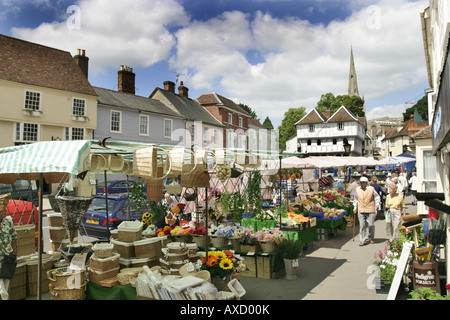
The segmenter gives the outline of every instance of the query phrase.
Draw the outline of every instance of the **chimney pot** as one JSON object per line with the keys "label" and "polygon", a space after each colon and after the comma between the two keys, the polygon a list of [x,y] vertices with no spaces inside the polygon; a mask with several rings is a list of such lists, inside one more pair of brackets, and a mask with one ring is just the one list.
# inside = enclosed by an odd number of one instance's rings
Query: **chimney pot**
{"label": "chimney pot", "polygon": [[82,56],[85,56],[85,49],[83,49],[82,52]]}
{"label": "chimney pot", "polygon": [[164,81],[164,90],[168,91],[172,93],[175,93],[175,83],[174,83],[171,81]]}
{"label": "chimney pot", "polygon": [[180,96],[188,97],[188,91],[189,89],[183,85],[183,81],[180,81],[180,86],[178,87],[179,95]]}
{"label": "chimney pot", "polygon": [[121,65],[120,69],[118,72],[118,91],[121,92],[135,94],[135,73],[132,72],[132,68],[122,65]]}

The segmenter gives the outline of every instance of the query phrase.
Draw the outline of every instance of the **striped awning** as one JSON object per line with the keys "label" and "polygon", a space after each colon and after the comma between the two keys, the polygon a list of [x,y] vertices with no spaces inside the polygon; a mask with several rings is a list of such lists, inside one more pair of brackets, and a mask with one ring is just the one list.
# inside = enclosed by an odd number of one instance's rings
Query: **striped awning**
{"label": "striped awning", "polygon": [[84,161],[88,157],[90,152],[91,140],[81,140],[77,141],[43,141],[25,145],[2,148],[0,150],[0,174],[11,173],[45,173],[56,172],[76,174],[80,173],[83,169]]}

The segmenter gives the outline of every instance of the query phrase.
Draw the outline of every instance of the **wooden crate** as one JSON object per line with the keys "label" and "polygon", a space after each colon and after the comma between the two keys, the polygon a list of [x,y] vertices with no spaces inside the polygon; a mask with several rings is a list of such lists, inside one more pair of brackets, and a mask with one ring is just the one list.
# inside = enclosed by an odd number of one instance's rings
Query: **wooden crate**
{"label": "wooden crate", "polygon": [[256,266],[257,276],[258,278],[269,279],[273,278],[271,276],[272,271],[271,270],[271,261],[272,257],[267,255],[267,256],[258,255],[256,258],[257,268]]}
{"label": "wooden crate", "polygon": [[248,270],[242,272],[241,276],[250,277],[256,277],[257,275],[257,267],[256,256],[254,255],[249,255],[245,256],[241,256],[244,258],[243,262],[246,266]]}

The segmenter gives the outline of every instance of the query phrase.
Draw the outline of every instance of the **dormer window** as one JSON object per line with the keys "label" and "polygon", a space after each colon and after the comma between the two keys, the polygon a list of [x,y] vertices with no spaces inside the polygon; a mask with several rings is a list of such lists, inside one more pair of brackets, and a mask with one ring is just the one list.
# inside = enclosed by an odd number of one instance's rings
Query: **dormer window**
{"label": "dormer window", "polygon": [[314,132],[315,130],[315,125],[314,124],[310,124],[309,127],[309,132]]}
{"label": "dormer window", "polygon": [[344,123],[342,122],[338,122],[338,130],[343,130],[344,128]]}

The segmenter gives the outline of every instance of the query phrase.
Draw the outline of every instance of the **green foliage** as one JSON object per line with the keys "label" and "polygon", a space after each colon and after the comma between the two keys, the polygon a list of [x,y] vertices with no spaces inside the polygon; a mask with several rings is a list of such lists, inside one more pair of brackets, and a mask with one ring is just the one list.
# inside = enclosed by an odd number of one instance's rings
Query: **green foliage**
{"label": "green foliage", "polygon": [[351,112],[356,116],[364,116],[364,106],[365,100],[358,96],[340,95],[336,96],[332,93],[326,93],[328,94],[323,94],[317,104],[317,109],[322,112],[325,112],[329,107],[331,115],[335,112],[342,106],[344,106]]}
{"label": "green foliage", "polygon": [[282,239],[278,245],[278,250],[281,254],[284,259],[297,259],[300,255],[302,251],[303,247],[303,243],[299,240],[287,239]]}
{"label": "green foliage", "polygon": [[429,288],[423,287],[412,291],[408,294],[412,297],[411,298],[407,300],[450,300],[450,296],[443,296],[439,294],[434,290],[433,290]]}
{"label": "green foliage", "polygon": [[143,181],[139,180],[131,183],[131,197],[134,202],[135,202],[136,208],[136,212],[140,212],[142,207],[146,204],[146,200],[144,196],[144,185]]}
{"label": "green foliage", "polygon": [[300,107],[298,108],[291,108],[286,112],[284,113],[284,117],[281,124],[278,128],[279,132],[279,145],[280,149],[285,150],[286,146],[286,141],[294,135],[296,134],[296,128],[295,123],[305,116],[306,112],[306,107]]}
{"label": "green foliage", "polygon": [[252,108],[247,105],[241,103],[237,104],[244,110],[251,115],[252,119],[256,119],[257,117],[256,113]]}
{"label": "green foliage", "polygon": [[245,191],[246,200],[245,210],[254,214],[260,212],[262,208],[261,185],[261,181],[262,177],[260,172],[258,170],[254,170],[251,174],[249,186]]}
{"label": "green foliage", "polygon": [[262,124],[265,128],[269,130],[273,130],[274,128],[272,123],[269,117],[267,116],[263,123]]}
{"label": "green foliage", "polygon": [[424,97],[419,100],[416,104],[409,108],[405,110],[405,114],[404,112],[403,115],[404,121],[409,121],[410,119],[411,114],[414,114],[416,107],[418,112],[422,118],[422,120],[428,120],[428,99],[426,95]]}

